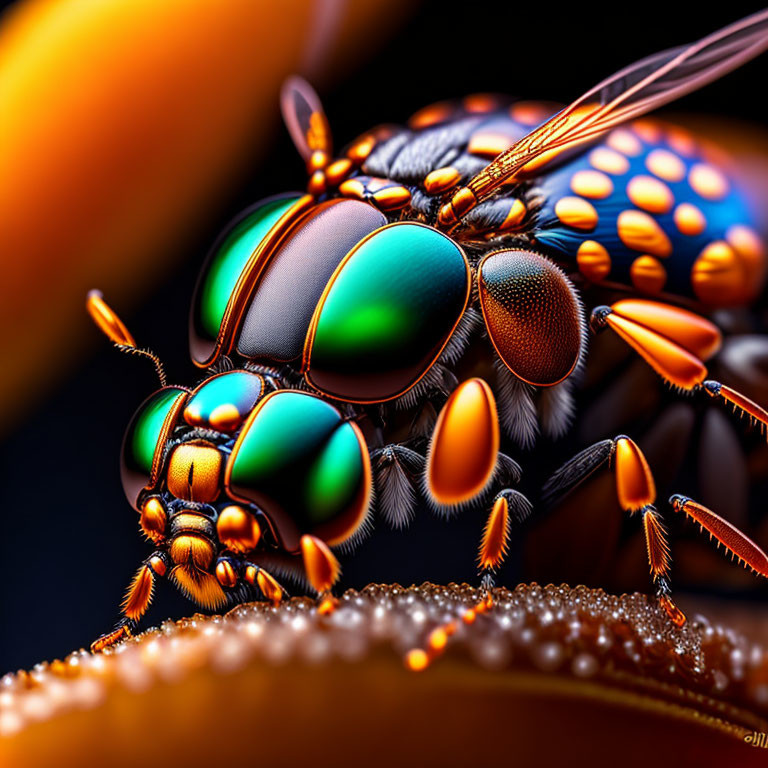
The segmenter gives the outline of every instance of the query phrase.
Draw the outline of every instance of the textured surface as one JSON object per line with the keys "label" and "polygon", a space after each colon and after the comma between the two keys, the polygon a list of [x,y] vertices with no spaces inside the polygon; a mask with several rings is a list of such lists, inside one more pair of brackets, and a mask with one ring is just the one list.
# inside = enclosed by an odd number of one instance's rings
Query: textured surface
{"label": "textured surface", "polygon": [[[641,595],[613,596],[583,587],[521,585],[514,590],[494,590],[495,608],[468,623],[460,618],[479,596],[471,587],[425,585],[418,587],[372,585],[360,592],[348,591],[332,616],[319,615],[312,600],[295,599],[277,609],[261,604],[241,605],[225,617],[196,617],[152,630],[100,657],[83,652],[0,680],[0,759],[16,767],[56,764],[162,765],[172,761],[194,766],[237,760],[239,764],[359,766],[363,754],[367,765],[454,765],[514,761],[527,765],[559,765],[566,753],[569,765],[593,765],[595,744],[626,766],[648,766],[674,754],[674,765],[761,765],[766,752],[745,745],[747,736],[768,730],[768,659],[765,649],[736,632],[697,616],[682,632],[670,626],[653,601]],[[424,643],[438,624],[453,619],[460,624],[439,659],[422,673],[407,673],[400,660],[408,648]]]}
{"label": "textured surface", "polygon": [[335,269],[348,252],[363,238],[386,223],[386,217],[370,205],[352,200],[335,200],[317,206],[301,223],[297,231],[275,253],[261,279],[244,318],[237,346],[239,353],[248,358],[266,358],[276,361],[288,361],[301,356],[307,331],[318,300]]}
{"label": "textured surface", "polygon": [[228,304],[240,277],[252,254],[270,230],[298,198],[292,196],[262,202],[243,214],[214,246],[200,276],[193,300],[191,323],[191,332],[202,341],[212,342],[216,339]]}
{"label": "textured surface", "polygon": [[580,311],[575,291],[559,269],[546,259],[532,252],[510,250],[491,254],[482,261],[479,271],[480,300],[488,331],[500,357],[515,375],[529,383],[540,386],[555,385],[572,371],[579,357],[582,333]]}

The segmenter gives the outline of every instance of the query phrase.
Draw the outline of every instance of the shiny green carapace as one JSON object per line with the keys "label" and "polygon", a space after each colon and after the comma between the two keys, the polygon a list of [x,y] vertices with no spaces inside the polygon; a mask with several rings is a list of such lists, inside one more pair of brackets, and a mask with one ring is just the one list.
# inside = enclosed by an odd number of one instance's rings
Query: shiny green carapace
{"label": "shiny green carapace", "polygon": [[253,502],[268,514],[285,549],[292,552],[298,549],[301,534],[313,534],[332,544],[337,538],[347,538],[360,523],[368,506],[370,486],[367,448],[362,445],[354,428],[345,422],[337,409],[319,398],[302,392],[280,391],[267,397],[240,433],[227,468],[227,490],[234,498]]}
{"label": "shiny green carapace", "polygon": [[131,420],[124,436],[121,467],[124,488],[130,504],[134,505],[141,490],[150,483],[152,467],[155,454],[162,436],[164,422],[176,405],[178,400],[187,396],[187,391],[179,387],[167,387],[156,392],[144,401]]}
{"label": "shiny green carapace", "polygon": [[439,355],[464,311],[469,297],[470,279],[469,267],[461,250],[449,237],[429,227],[412,223],[399,223],[381,228],[353,249],[337,269],[324,300],[318,305],[310,334],[307,379],[319,390],[334,397],[359,402],[375,402],[393,398],[408,390],[427,372]]}
{"label": "shiny green carapace", "polygon": [[203,270],[195,294],[192,312],[192,327],[198,338],[203,341],[212,342],[216,340],[227,306],[238,280],[250,257],[275,224],[298,199],[297,194],[267,201],[257,207],[237,222],[214,249]]}

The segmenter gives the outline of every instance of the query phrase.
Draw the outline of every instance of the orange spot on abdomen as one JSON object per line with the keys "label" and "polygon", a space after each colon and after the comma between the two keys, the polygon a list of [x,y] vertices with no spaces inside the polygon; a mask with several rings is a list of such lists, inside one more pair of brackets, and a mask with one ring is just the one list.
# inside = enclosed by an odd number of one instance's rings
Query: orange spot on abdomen
{"label": "orange spot on abdomen", "polygon": [[749,287],[745,278],[745,272],[735,251],[727,242],[720,240],[711,243],[704,248],[694,263],[691,274],[692,285],[696,296],[703,302],[719,306],[738,303],[749,298]]}
{"label": "orange spot on abdomen", "polygon": [[627,194],[634,205],[648,212],[659,214],[667,213],[671,208],[674,202],[674,198],[670,189],[661,181],[652,177],[642,175],[632,178],[627,187]]}
{"label": "orange spot on abdomen", "polygon": [[722,172],[710,165],[702,163],[695,164],[689,174],[689,182],[694,191],[706,199],[715,201],[724,198],[729,190],[729,184]]}
{"label": "orange spot on abdomen", "polygon": [[580,272],[586,277],[594,282],[598,282],[606,277],[611,272],[611,258],[606,248],[598,242],[593,240],[585,240],[579,247],[577,254],[577,262]]}
{"label": "orange spot on abdomen", "polygon": [[660,226],[652,217],[642,211],[632,210],[626,210],[619,214],[617,222],[618,235],[621,240],[628,248],[655,256],[665,258],[672,254],[672,245],[669,239]]}
{"label": "orange spot on abdomen", "polygon": [[704,215],[699,208],[692,204],[688,203],[682,203],[676,207],[674,214],[674,220],[678,229],[682,234],[692,236],[698,235],[702,233],[706,227],[706,220]]}
{"label": "orange spot on abdomen", "polygon": [[651,152],[646,159],[646,166],[651,173],[666,181],[675,182],[681,181],[685,177],[686,169],[685,165],[681,159],[676,155],[668,150],[662,149],[656,149]]}
{"label": "orange spot on abdomen", "polygon": [[571,180],[571,189],[575,194],[594,199],[602,199],[610,196],[614,188],[612,180],[605,173],[594,170],[582,170],[575,173]]}
{"label": "orange spot on abdomen", "polygon": [[594,229],[598,222],[598,216],[597,212],[592,204],[582,198],[574,197],[563,197],[555,205],[555,214],[562,223],[573,228],[586,231]]}
{"label": "orange spot on abdomen", "polygon": [[635,259],[630,268],[630,274],[633,285],[639,290],[646,293],[655,294],[659,293],[663,288],[666,282],[667,276],[666,270],[659,260],[652,256],[644,255]]}

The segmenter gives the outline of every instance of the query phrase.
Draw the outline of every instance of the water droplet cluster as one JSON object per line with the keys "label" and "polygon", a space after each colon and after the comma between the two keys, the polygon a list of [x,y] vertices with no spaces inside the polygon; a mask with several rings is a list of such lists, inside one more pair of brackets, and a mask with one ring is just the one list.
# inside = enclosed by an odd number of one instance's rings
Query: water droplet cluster
{"label": "water droplet cluster", "polygon": [[276,607],[261,603],[242,604],[224,616],[196,616],[176,622],[168,621],[97,656],[81,650],[64,659],[36,665],[32,670],[9,674],[0,679],[0,735],[9,736],[34,723],[74,709],[91,709],[103,703],[115,687],[139,693],[158,683],[177,683],[199,669],[215,674],[233,674],[249,665],[320,665],[333,662],[362,663],[374,653],[405,657],[409,650],[422,646],[435,629],[452,621],[456,627],[434,667],[454,660],[500,674],[518,670],[590,681],[621,690],[629,690],[684,704],[705,716],[738,723],[738,713],[748,712],[752,720],[768,717],[768,651],[736,631],[694,615],[682,629],[675,628],[652,598],[638,594],[615,596],[584,587],[521,585],[513,590],[493,589],[493,609],[463,619],[482,595],[469,585],[425,585],[407,588],[396,585],[371,585],[360,591],[346,591],[332,615],[321,615],[314,600],[297,597]]}

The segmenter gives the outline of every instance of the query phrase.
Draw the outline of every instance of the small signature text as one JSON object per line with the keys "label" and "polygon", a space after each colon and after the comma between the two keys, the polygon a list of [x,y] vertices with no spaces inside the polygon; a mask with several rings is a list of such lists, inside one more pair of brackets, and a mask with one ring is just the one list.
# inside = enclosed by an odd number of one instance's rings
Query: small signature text
{"label": "small signature text", "polygon": [[768,749],[768,733],[755,731],[753,731],[745,734],[743,738],[745,743],[755,747],[766,749]]}

